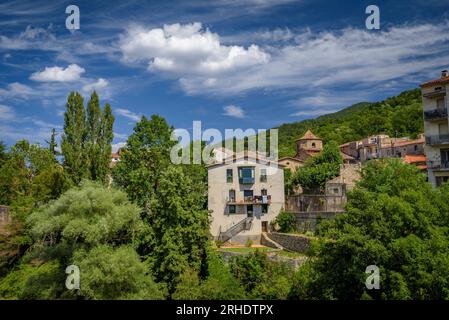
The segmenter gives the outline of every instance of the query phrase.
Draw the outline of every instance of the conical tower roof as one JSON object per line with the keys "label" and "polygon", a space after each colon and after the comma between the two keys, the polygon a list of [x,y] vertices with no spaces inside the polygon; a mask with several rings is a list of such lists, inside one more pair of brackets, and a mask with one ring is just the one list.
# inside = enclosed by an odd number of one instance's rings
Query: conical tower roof
{"label": "conical tower roof", "polygon": [[309,129],[309,130],[305,131],[307,132],[300,138],[296,140],[322,140],[322,139],[318,137]]}

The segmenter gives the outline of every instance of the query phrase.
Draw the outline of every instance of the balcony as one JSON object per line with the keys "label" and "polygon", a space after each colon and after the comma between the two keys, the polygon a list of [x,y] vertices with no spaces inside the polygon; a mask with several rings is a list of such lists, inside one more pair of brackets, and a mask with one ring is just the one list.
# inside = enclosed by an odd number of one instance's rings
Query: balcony
{"label": "balcony", "polygon": [[438,87],[433,90],[435,91],[428,92],[423,94],[423,96],[427,98],[431,98],[440,97],[445,95],[446,91],[444,87]]}
{"label": "balcony", "polygon": [[436,160],[432,161],[428,161],[427,164],[428,168],[432,169],[436,171],[445,170],[449,170],[449,161],[445,161]]}
{"label": "balcony", "polygon": [[440,145],[445,145],[449,144],[449,134],[443,134],[445,135],[440,135],[426,136],[426,144],[429,145],[433,146]]}
{"label": "balcony", "polygon": [[424,111],[424,119],[427,121],[435,121],[447,119],[448,115],[447,110],[445,109],[433,109],[435,110]]}
{"label": "balcony", "polygon": [[226,201],[228,205],[240,205],[267,204],[271,204],[271,195],[268,195],[264,196],[248,196],[243,198],[245,199],[241,200],[236,200],[236,199],[231,197],[231,198],[228,197]]}

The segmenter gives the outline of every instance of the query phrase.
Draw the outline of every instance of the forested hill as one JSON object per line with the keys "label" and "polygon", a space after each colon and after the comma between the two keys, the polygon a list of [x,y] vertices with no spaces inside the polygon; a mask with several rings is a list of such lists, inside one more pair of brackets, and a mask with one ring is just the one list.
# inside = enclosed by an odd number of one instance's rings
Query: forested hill
{"label": "forested hill", "polygon": [[347,142],[361,139],[370,135],[385,133],[392,137],[410,136],[414,137],[418,134],[423,132],[422,107],[421,92],[419,88],[413,90],[405,91],[397,96],[388,98],[381,102],[369,103],[364,102],[355,104],[335,113],[324,115],[314,119],[309,119],[294,123],[284,124],[278,127],[279,131],[279,153],[280,157],[287,156],[293,156],[295,153],[295,140],[303,135],[307,129],[311,129],[315,134],[322,138],[326,142],[333,140],[340,144]]}

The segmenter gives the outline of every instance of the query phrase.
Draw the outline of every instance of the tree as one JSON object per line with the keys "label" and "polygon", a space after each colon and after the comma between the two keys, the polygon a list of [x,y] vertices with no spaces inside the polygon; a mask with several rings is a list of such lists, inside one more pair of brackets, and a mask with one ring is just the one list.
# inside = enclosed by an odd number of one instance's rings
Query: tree
{"label": "tree", "polygon": [[57,155],[56,146],[57,148],[56,137],[56,133],[55,128],[53,128],[51,134],[51,136],[50,141],[46,141],[49,146],[49,149],[52,154],[56,156]]}
{"label": "tree", "polygon": [[4,141],[0,141],[0,167],[2,166],[4,162],[8,159],[7,147],[6,146],[3,142]]}
{"label": "tree", "polygon": [[149,210],[143,218],[148,228],[140,246],[140,252],[147,256],[157,280],[167,282],[170,294],[174,292],[176,284],[180,275],[189,268],[199,273],[205,266],[209,241],[209,215],[207,210],[203,208],[204,194],[197,193],[191,179],[183,173],[182,168],[171,166],[161,173],[155,195],[150,203]]}
{"label": "tree", "polygon": [[244,299],[246,295],[238,280],[233,276],[228,266],[224,262],[217,252],[214,252],[212,248],[209,248],[207,257],[208,273],[207,277],[202,281],[196,271],[189,269],[182,274],[176,287],[176,290],[172,296],[173,299],[186,300],[225,300]]}
{"label": "tree", "polygon": [[110,172],[109,168],[111,160],[112,145],[113,137],[113,126],[115,119],[112,113],[112,110],[109,104],[105,104],[104,109],[102,113],[101,130],[99,144],[100,158],[99,156],[98,176],[101,181],[105,181],[107,176]]}
{"label": "tree", "polygon": [[83,178],[88,178],[95,181],[105,182],[109,170],[111,151],[111,145],[113,138],[113,127],[114,119],[110,105],[106,104],[103,111],[101,110],[98,95],[94,90],[85,111],[81,94],[73,92],[68,96],[67,109],[65,115],[64,134],[62,140],[62,152],[64,156],[64,166],[71,178],[75,183],[79,183]]}
{"label": "tree", "polygon": [[82,96],[76,92],[71,92],[68,97],[66,107],[66,111],[64,115],[64,132],[62,136],[61,150],[64,157],[64,167],[74,183],[79,183],[83,178],[88,177],[88,170],[87,163],[88,159],[85,152],[87,131],[86,128],[86,115]]}
{"label": "tree", "polygon": [[241,285],[251,299],[265,299],[269,300],[278,299],[286,299],[291,289],[291,280],[293,272],[292,268],[287,263],[275,262],[269,261],[265,254],[255,251],[257,252],[243,256],[237,257],[231,261],[231,272],[239,281]]}
{"label": "tree", "polygon": [[[351,192],[348,199],[347,212],[330,221],[323,222],[317,229],[317,234],[328,241],[319,242],[316,253],[307,266],[301,267],[294,282],[291,298],[306,299],[310,298],[323,299],[449,299],[449,276],[443,270],[449,269],[449,240],[447,232],[449,206],[447,185],[440,190],[433,189],[425,180],[425,176],[417,171],[415,167],[403,163],[396,159],[369,162],[362,170],[362,178],[357,189]],[[370,264],[379,267],[381,278],[380,290],[368,290],[365,286],[366,275],[365,270]]]}
{"label": "tree", "polygon": [[314,157],[310,158],[303,167],[298,169],[293,179],[293,183],[302,187],[307,190],[314,190],[318,189],[323,192],[326,182],[338,176],[340,171],[340,166],[343,162],[338,145],[332,141],[325,145],[322,152]]}
{"label": "tree", "polygon": [[152,115],[149,121],[144,115],[139,122],[135,125],[133,134],[128,138],[126,146],[121,151],[121,160],[116,167],[114,174],[114,182],[125,190],[132,201],[136,201],[138,205],[147,208],[157,189],[162,171],[170,165],[170,149],[177,143],[170,139],[174,128],[169,126],[163,117],[156,115]]}
{"label": "tree", "polygon": [[[21,259],[21,263],[0,283],[0,293],[4,297],[21,297],[39,299],[75,298],[79,296],[88,299],[117,299],[160,298],[164,295],[155,284],[134,248],[134,242],[143,225],[139,215],[140,209],[128,201],[125,193],[111,188],[106,188],[98,183],[83,181],[79,187],[72,188],[55,201],[36,209],[27,220],[31,228],[30,232],[35,242],[33,248]],[[71,264],[77,264],[81,270],[81,290],[77,292],[64,290],[65,267]],[[38,282],[35,278],[36,265],[41,270],[41,266],[51,266],[51,272],[45,272]],[[21,279],[19,287],[9,287],[12,279]]]}

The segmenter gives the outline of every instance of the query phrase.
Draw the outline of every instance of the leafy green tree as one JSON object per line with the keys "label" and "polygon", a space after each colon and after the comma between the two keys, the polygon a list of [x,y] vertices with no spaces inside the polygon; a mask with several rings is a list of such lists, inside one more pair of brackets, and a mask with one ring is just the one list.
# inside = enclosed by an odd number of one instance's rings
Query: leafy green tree
{"label": "leafy green tree", "polygon": [[6,146],[3,142],[4,141],[0,141],[0,167],[2,166],[4,162],[8,159],[7,147]]}
{"label": "leafy green tree", "polygon": [[170,294],[174,291],[178,278],[186,269],[191,268],[197,272],[201,271],[204,266],[209,244],[209,215],[207,210],[203,208],[204,195],[193,192],[196,188],[189,177],[183,174],[182,168],[171,166],[161,173],[155,196],[150,203],[149,210],[144,217],[147,229],[140,245],[140,253],[147,255],[157,280],[166,282],[169,286]]}
{"label": "leafy green tree", "polygon": [[197,272],[191,269],[189,269],[181,274],[176,290],[172,296],[173,299],[188,300],[227,300],[244,299],[246,295],[238,280],[234,277],[230,271],[230,269],[224,262],[217,252],[214,252],[213,249],[209,249],[207,257],[208,271],[207,279],[201,280]]}
{"label": "leafy green tree", "polygon": [[293,178],[293,183],[302,187],[307,190],[324,190],[326,182],[338,176],[340,170],[340,166],[343,162],[338,145],[332,141],[325,145],[322,152],[316,156],[309,159],[303,167],[298,169]]}
{"label": "leafy green tree", "polygon": [[114,174],[114,182],[125,190],[132,201],[134,201],[144,208],[148,208],[150,200],[154,197],[162,171],[170,165],[170,152],[171,148],[176,142],[170,140],[173,128],[169,126],[163,117],[153,114],[150,120],[143,116],[139,122],[135,125],[133,134],[128,138],[126,146],[121,151],[121,160],[116,167]]}
{"label": "leafy green tree", "polygon": [[291,281],[293,273],[292,269],[288,264],[284,263],[269,261],[266,255],[256,251],[257,252],[245,256],[237,257],[231,261],[231,272],[239,281],[241,285],[245,290],[250,298],[255,299],[265,299],[269,300],[278,299],[286,299],[291,289]]}
{"label": "leafy green tree", "polygon": [[53,128],[51,134],[51,136],[50,141],[46,141],[49,146],[49,149],[52,154],[56,156],[57,154],[56,147],[57,149],[56,136],[56,132],[55,128]]}
{"label": "leafy green tree", "polygon": [[[449,207],[447,185],[441,190],[433,189],[425,180],[425,176],[417,171],[415,167],[405,164],[395,158],[381,161],[374,161],[367,164],[362,171],[362,178],[358,188],[351,193],[348,200],[347,212],[330,221],[323,222],[318,228],[317,234],[328,240],[320,243],[313,259],[297,273],[290,297],[301,299],[313,298],[318,299],[449,299],[449,276],[443,271],[449,267],[449,242],[447,230]],[[366,276],[365,271],[368,265],[375,265],[379,267],[381,277],[380,290],[368,290],[365,286]]]}
{"label": "leafy green tree", "polygon": [[296,219],[293,213],[288,212],[283,210],[281,210],[279,214],[273,222],[273,225],[278,225],[279,227],[279,231],[282,232],[288,233],[290,232],[294,232],[296,229]]}
{"label": "leafy green tree", "polygon": [[150,300],[163,299],[164,295],[160,289],[154,282],[151,276],[147,274],[146,266],[141,262],[139,257],[135,250],[130,246],[125,245],[115,248],[105,245],[99,245],[88,251],[84,250],[79,250],[75,252],[73,259],[73,263],[79,267],[82,274],[80,285],[80,294],[84,297],[90,299],[146,299]]}
{"label": "leafy green tree", "polygon": [[[128,299],[161,298],[164,294],[154,283],[145,266],[140,260],[134,248],[136,237],[144,226],[139,215],[140,209],[129,202],[124,192],[104,187],[98,183],[85,181],[78,187],[72,188],[55,201],[42,206],[33,212],[27,221],[31,229],[30,233],[35,241],[33,248],[21,259],[21,263],[0,283],[0,292],[3,297],[11,297],[37,299],[75,298],[76,296],[87,299]],[[77,292],[68,291],[63,288],[65,275],[65,266],[76,263],[81,269],[81,290]],[[51,271],[42,273],[37,269],[36,266],[51,266]],[[19,286],[11,286],[12,279],[22,279]],[[35,271],[39,271],[39,277],[35,280]]]}
{"label": "leafy green tree", "polygon": [[107,176],[110,172],[109,165],[110,167],[111,158],[113,135],[113,126],[115,119],[112,113],[111,105],[105,104],[104,108],[102,112],[101,131],[99,145],[100,154],[98,170],[98,175],[101,181],[106,181]]}
{"label": "leafy green tree", "polygon": [[64,159],[64,168],[75,183],[79,183],[84,178],[88,177],[88,159],[86,153],[86,138],[87,134],[86,123],[86,114],[83,102],[83,98],[78,92],[71,92],[68,97],[66,107],[66,111],[64,115],[64,132],[62,136],[61,148]]}

